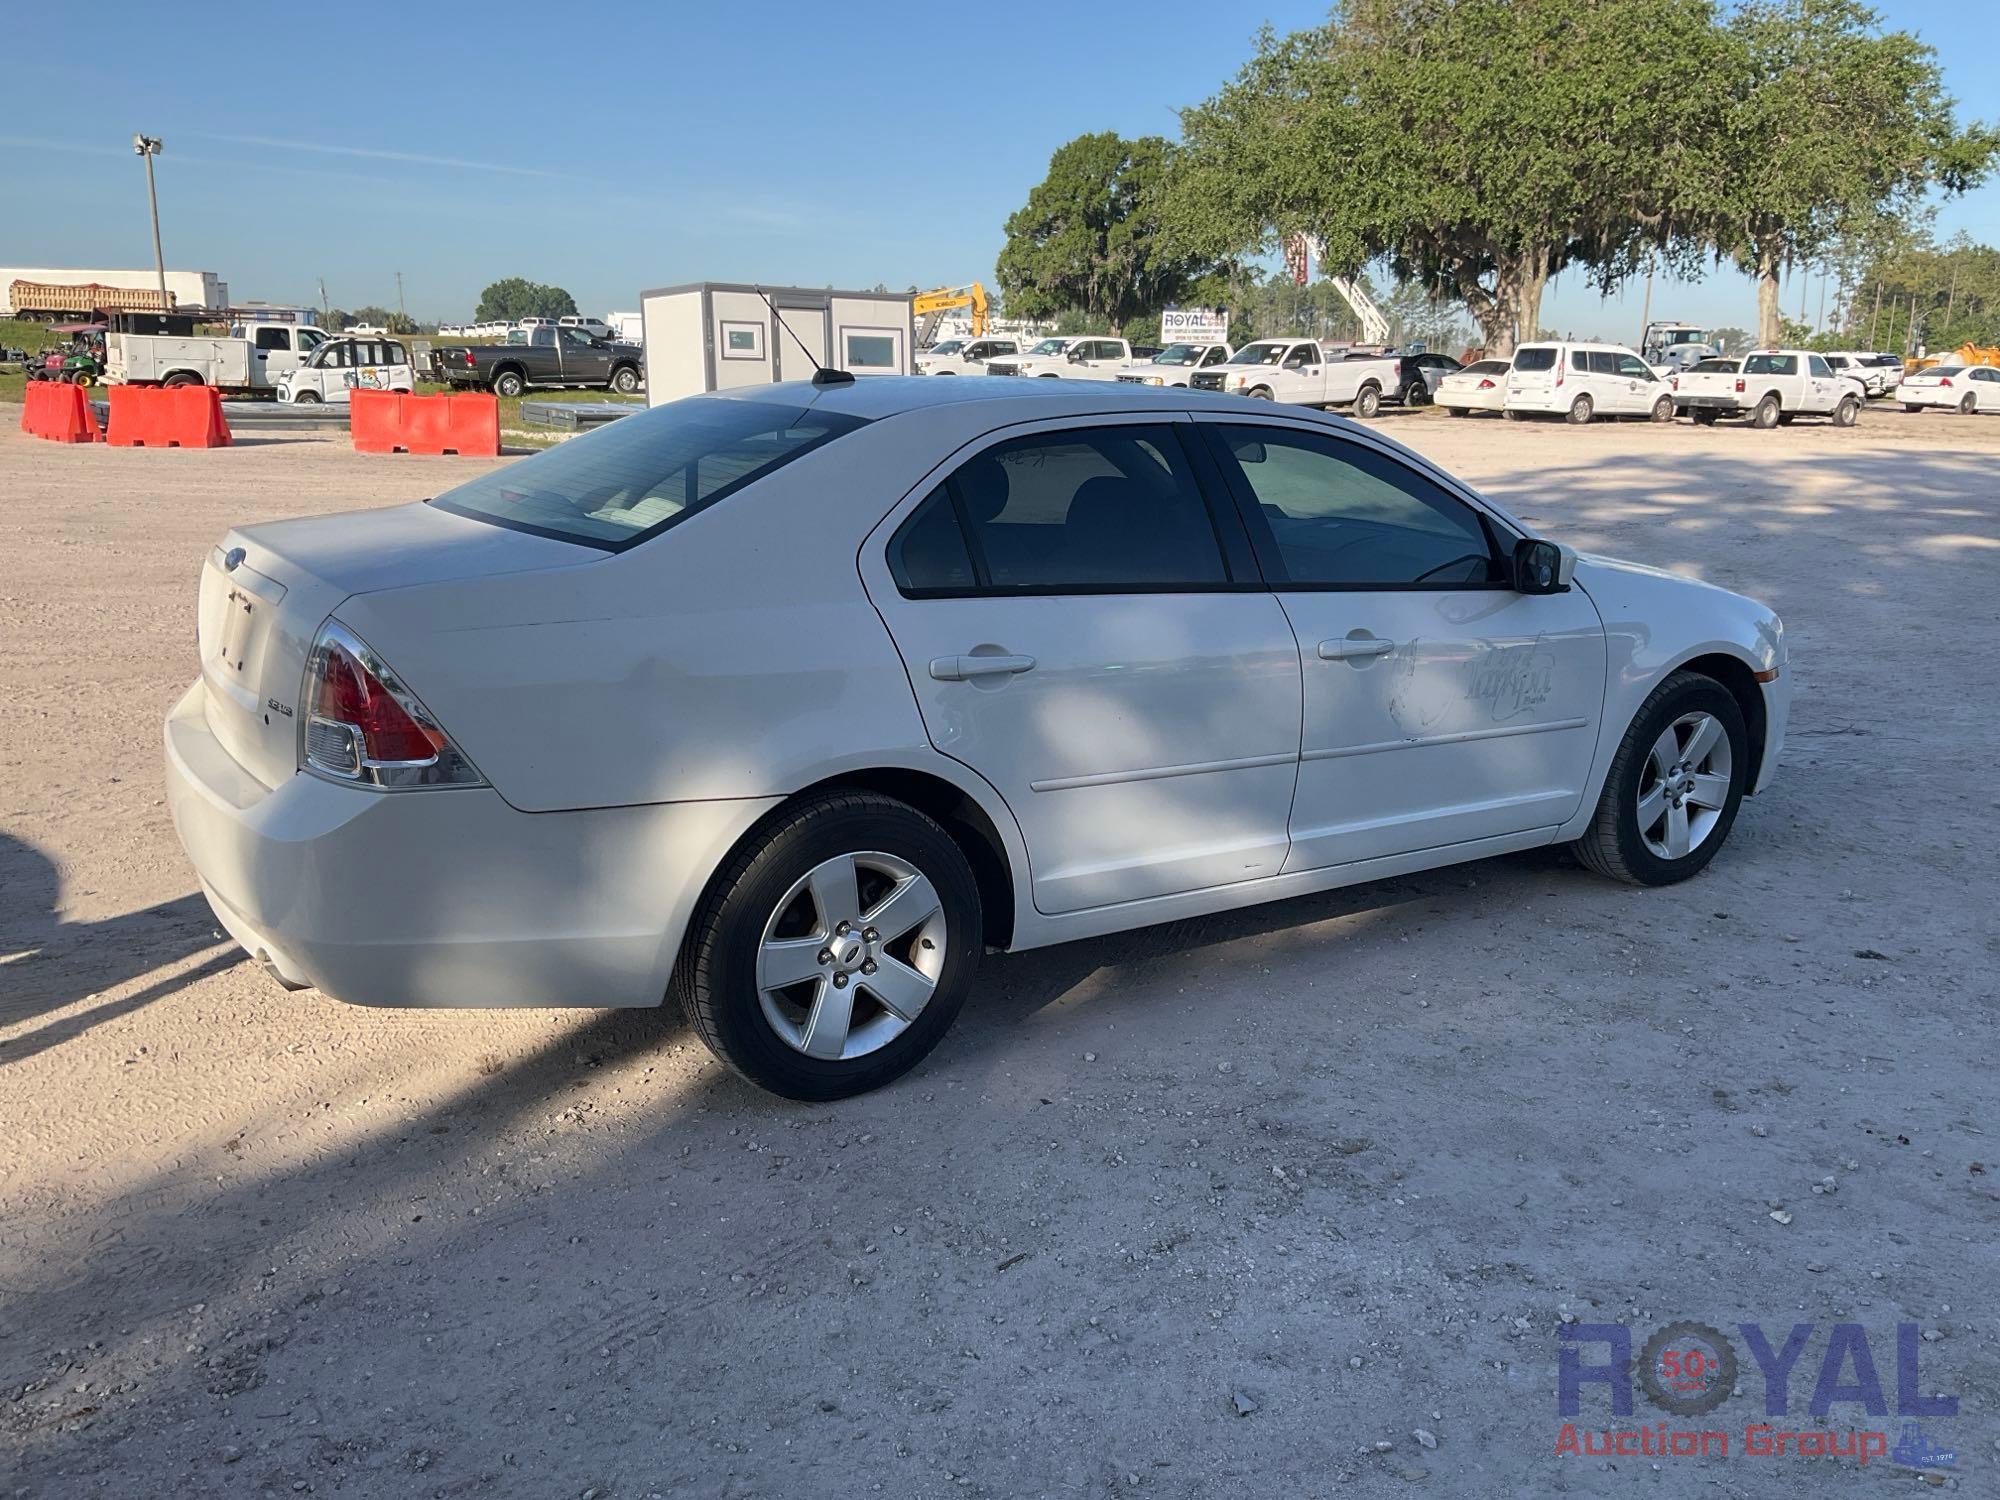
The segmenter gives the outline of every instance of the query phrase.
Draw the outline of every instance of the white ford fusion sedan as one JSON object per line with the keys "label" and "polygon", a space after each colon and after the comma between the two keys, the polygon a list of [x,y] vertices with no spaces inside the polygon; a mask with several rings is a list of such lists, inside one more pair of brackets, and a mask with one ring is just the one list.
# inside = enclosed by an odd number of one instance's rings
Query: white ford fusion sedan
{"label": "white ford fusion sedan", "polygon": [[1370,427],[1264,402],[1107,383],[883,379],[763,387],[662,405],[418,503],[251,527],[228,534],[206,561],[199,598],[200,674],[164,725],[171,814],[219,921],[281,982],[376,1006],[680,1006],[704,1041],[752,1081],[796,1098],[844,1096],[894,1079],[935,1046],[964,1001],[983,948],[1024,949],[1557,842],[1603,875],[1660,886],[1699,872],[1777,762],[1790,698],[1782,625],[1763,604],[1651,568],[1573,554]]}

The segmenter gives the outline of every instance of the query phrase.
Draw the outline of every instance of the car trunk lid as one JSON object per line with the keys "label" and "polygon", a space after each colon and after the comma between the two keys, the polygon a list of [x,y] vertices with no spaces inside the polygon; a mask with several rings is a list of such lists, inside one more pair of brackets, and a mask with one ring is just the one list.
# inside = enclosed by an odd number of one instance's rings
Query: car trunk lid
{"label": "car trunk lid", "polygon": [[322,624],[344,600],[355,595],[492,574],[591,564],[607,556],[596,549],[494,526],[421,503],[233,529],[204,561],[199,591],[197,636],[209,728],[236,761],[265,785],[274,788],[297,770],[300,701],[310,649]]}

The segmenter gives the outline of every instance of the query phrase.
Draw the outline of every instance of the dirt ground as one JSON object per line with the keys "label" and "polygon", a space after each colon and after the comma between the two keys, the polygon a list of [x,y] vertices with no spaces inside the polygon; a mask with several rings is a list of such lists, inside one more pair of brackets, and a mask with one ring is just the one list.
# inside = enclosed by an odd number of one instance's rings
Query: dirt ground
{"label": "dirt ground", "polygon": [[[0,406],[0,1496],[831,1496],[1824,1495],[1930,1482],[1993,1495],[2000,1462],[2000,1128],[1995,1069],[2000,420],[1871,411],[1856,430],[1531,425],[1393,414],[1382,425],[1575,544],[1694,573],[1773,602],[1786,618],[1798,693],[1783,769],[1704,876],[1659,892],[1603,883],[1552,852],[1499,860],[987,963],[958,1028],[916,1074],[878,1095],[827,1108],[779,1102],[733,1079],[664,1013],[382,1013],[279,990],[218,938],[162,806],[158,721],[191,677],[197,566],[230,523],[423,497],[487,466],[472,460],[358,457],[336,442],[265,437],[216,453],[73,449],[26,439]],[[1728,1329],[1742,1360],[1739,1393],[1709,1418],[1612,1417],[1603,1386],[1585,1386],[1580,1429],[1699,1426],[1733,1434],[1728,1458],[1558,1455],[1559,1332],[1569,1317],[1648,1332],[1679,1318]],[[1741,1452],[1765,1389],[1736,1325],[1813,1326],[1776,1428],[1899,1431],[1896,1324],[1920,1325],[1921,1393],[1956,1395],[1960,1413],[1922,1422],[1955,1470]],[[1862,1325],[1890,1411],[1806,1412],[1833,1324]]]}

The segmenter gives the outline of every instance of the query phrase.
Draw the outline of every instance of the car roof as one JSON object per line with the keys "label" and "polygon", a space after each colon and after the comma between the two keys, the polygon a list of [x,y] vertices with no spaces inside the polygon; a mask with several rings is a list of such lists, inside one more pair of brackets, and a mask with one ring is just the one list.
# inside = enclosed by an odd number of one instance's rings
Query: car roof
{"label": "car roof", "polygon": [[[1225,409],[1266,416],[1274,414],[1271,402],[1177,388],[1152,387],[1100,380],[1043,380],[1014,377],[979,377],[951,380],[911,376],[869,376],[845,383],[817,387],[808,381],[738,387],[711,393],[714,398],[806,405],[871,420],[942,407],[966,408],[984,405],[994,408],[996,426],[1084,412],[1103,415],[1130,412]],[[1287,416],[1319,416],[1285,408]]]}

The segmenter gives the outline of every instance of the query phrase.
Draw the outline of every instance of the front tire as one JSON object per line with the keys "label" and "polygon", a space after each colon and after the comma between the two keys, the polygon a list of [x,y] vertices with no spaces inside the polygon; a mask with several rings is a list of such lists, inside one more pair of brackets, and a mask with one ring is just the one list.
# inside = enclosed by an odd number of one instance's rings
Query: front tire
{"label": "front tire", "polygon": [[1903,409],[1909,413],[1918,413],[1924,410],[1924,406],[1920,403],[1906,403],[1903,403]]}
{"label": "front tire", "polygon": [[1714,408],[1691,408],[1690,414],[1696,425],[1705,426],[1713,426],[1717,422],[1719,414]]}
{"label": "front tire", "polygon": [[1274,395],[1270,387],[1258,386],[1246,393],[1250,399],[1269,401],[1274,400]]}
{"label": "front tire", "polygon": [[1747,730],[1737,701],[1720,683],[1697,672],[1674,672],[1652,692],[1636,715],[1611,765],[1590,829],[1570,847],[1584,866],[1608,878],[1649,886],[1670,884],[1692,877],[1714,857],[1729,834],[1751,773]]}
{"label": "front tire", "polygon": [[1662,396],[1654,404],[1650,413],[1650,420],[1657,424],[1671,423],[1675,416],[1675,404],[1670,396]]}
{"label": "front tire", "polygon": [[1843,398],[1832,414],[1833,424],[1840,427],[1851,427],[1855,425],[1860,411],[1860,401],[1855,397],[1849,396]]}
{"label": "front tire", "polygon": [[673,982],[673,993],[691,1027],[718,1057],[748,1080],[785,1097],[819,1102],[877,1089],[908,1071],[935,1047],[964,1003],[983,940],[978,888],[963,853],[939,824],[906,803],[871,793],[833,792],[784,808],[747,840],[718,873],[695,916]]}
{"label": "front tire", "polygon": [[293,393],[292,404],[297,405],[306,405],[319,404],[322,399],[320,392],[311,390],[304,390]]}
{"label": "front tire", "polygon": [[1457,418],[1462,418],[1469,415],[1469,409],[1464,407],[1444,406],[1444,410],[1447,416]]}
{"label": "front tire", "polygon": [[622,395],[630,395],[635,393],[639,386],[639,376],[637,370],[630,366],[622,366],[612,372],[610,380],[610,390]]}

